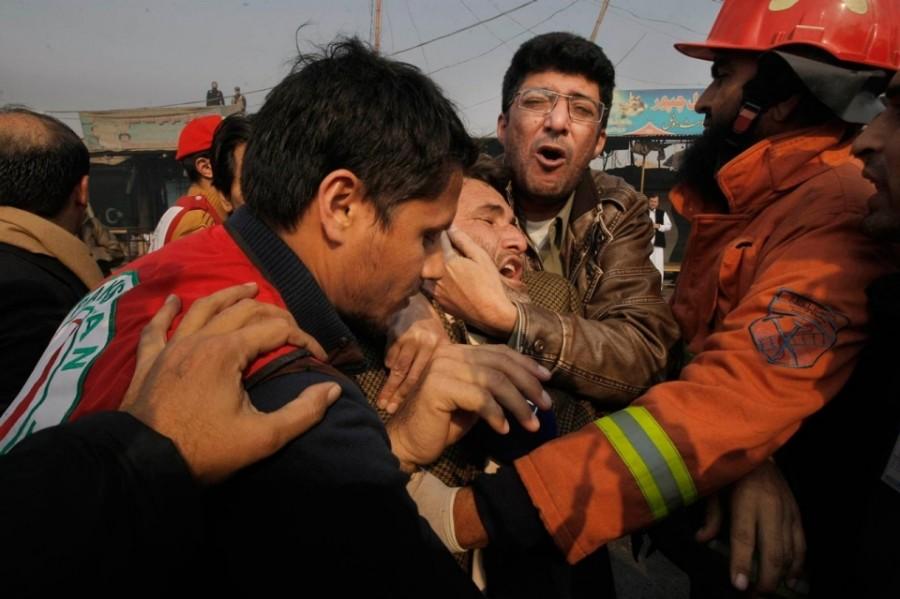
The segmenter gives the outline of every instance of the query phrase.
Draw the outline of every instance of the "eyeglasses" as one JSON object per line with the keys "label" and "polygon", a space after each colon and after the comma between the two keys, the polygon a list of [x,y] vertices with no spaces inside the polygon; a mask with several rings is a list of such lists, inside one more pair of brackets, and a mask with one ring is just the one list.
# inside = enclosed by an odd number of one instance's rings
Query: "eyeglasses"
{"label": "eyeglasses", "polygon": [[593,124],[597,124],[602,121],[606,108],[602,102],[598,103],[587,97],[579,95],[569,95],[542,88],[527,88],[519,91],[514,98],[515,105],[524,110],[544,115],[551,113],[555,108],[560,97],[566,98],[568,102],[568,114],[573,121]]}

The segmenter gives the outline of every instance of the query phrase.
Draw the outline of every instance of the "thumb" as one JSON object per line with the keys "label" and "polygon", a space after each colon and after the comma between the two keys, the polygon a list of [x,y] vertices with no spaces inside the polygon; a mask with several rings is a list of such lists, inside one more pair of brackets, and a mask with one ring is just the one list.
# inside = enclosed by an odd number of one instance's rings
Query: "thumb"
{"label": "thumb", "polygon": [[273,433],[274,442],[270,448],[272,453],[277,451],[298,436],[312,428],[323,418],[327,410],[341,395],[341,387],[335,383],[322,383],[308,387],[293,400],[274,412],[261,415],[263,425]]}
{"label": "thumb", "polygon": [[717,494],[708,498],[705,518],[703,526],[695,533],[695,541],[703,543],[710,541],[715,538],[721,528],[722,514],[721,502]]}
{"label": "thumb", "polygon": [[462,256],[478,261],[483,257],[487,255],[485,251],[469,236],[457,227],[451,227],[448,231],[448,235],[454,247]]}

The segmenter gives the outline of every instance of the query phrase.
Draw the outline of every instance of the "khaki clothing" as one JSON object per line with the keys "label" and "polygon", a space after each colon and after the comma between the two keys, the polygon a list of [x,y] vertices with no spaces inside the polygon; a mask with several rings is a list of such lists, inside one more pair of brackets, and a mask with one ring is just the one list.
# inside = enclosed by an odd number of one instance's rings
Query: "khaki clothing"
{"label": "khaki clothing", "polygon": [[78,277],[88,289],[93,289],[102,281],[103,275],[93,258],[89,248],[77,237],[51,221],[33,213],[8,206],[0,206],[0,242],[9,244],[35,254],[41,254],[55,258]]}
{"label": "khaki clothing", "polygon": [[[191,210],[182,217],[171,237],[172,241],[204,229],[212,228],[216,223],[212,216],[201,210]],[[230,213],[227,207],[227,201],[216,188],[210,187],[204,190],[198,185],[194,184],[189,187],[186,196],[202,195],[216,211],[221,221],[225,221]]]}

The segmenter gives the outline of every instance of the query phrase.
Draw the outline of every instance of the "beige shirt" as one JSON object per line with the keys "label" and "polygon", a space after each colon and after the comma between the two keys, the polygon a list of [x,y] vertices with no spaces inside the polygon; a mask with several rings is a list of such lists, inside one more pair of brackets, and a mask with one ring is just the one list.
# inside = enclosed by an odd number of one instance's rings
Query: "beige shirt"
{"label": "beige shirt", "polygon": [[574,191],[556,216],[546,221],[529,221],[522,219],[525,232],[538,252],[545,271],[564,276],[561,258],[562,251],[566,238],[569,220],[574,200]]}

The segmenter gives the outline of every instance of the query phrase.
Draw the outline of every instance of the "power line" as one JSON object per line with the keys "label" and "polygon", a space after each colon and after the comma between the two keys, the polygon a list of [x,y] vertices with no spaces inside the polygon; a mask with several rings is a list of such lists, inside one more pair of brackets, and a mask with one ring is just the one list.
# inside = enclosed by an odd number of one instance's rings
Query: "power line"
{"label": "power line", "polygon": [[680,23],[668,20],[652,18],[637,14],[629,9],[614,4],[610,4],[614,9],[625,12],[640,20],[670,25],[700,35],[705,35],[705,33],[698,31]]}
{"label": "power line", "polygon": [[[496,45],[489,49],[474,56],[449,64],[427,73],[429,75],[467,63],[482,57],[496,50],[511,41],[523,35],[527,32],[535,33],[525,26],[524,31],[506,40],[501,40],[501,43]],[[577,4],[578,0],[574,0],[562,8],[552,13],[546,18],[531,26],[532,28],[542,24],[550,20],[560,13]]]}
{"label": "power line", "polygon": [[[406,10],[418,40],[421,42],[422,38],[421,34],[413,17],[409,4],[409,0],[404,0]],[[421,52],[423,60],[427,69],[430,68],[426,54],[424,48],[421,48]]]}
{"label": "power line", "polygon": [[614,66],[617,67],[630,55],[643,40],[646,37],[647,33],[645,32],[632,46],[622,57],[619,61],[616,62]]}
{"label": "power line", "polygon": [[425,41],[410,47],[391,53],[390,56],[395,56],[409,51],[447,38],[457,34],[474,28],[485,23],[498,19],[508,14],[519,10],[529,5],[533,4],[538,0],[529,0],[529,1],[489,18],[481,20],[477,22],[464,27],[431,39]]}
{"label": "power line", "polygon": [[709,83],[691,82],[693,83],[679,82],[669,82],[654,80],[649,80],[617,74],[617,79],[625,79],[638,82],[659,86],[690,87],[696,88],[697,87],[705,87]]}

